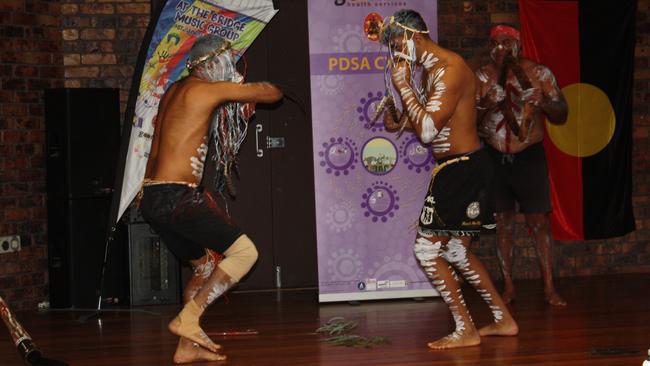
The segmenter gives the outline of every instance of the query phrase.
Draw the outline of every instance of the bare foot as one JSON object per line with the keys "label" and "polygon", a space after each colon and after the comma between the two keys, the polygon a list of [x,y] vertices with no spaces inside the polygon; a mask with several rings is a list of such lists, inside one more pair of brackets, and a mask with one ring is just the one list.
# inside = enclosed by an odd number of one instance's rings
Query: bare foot
{"label": "bare foot", "polygon": [[505,304],[509,304],[515,300],[516,296],[515,291],[513,290],[504,290],[504,291],[502,294],[502,299]]}
{"label": "bare foot", "polygon": [[439,350],[455,348],[474,346],[479,345],[481,342],[479,334],[474,331],[472,332],[464,332],[463,334],[459,334],[455,332],[444,337],[438,340],[428,343],[428,347],[434,350]]}
{"label": "bare foot", "polygon": [[550,304],[556,306],[565,306],[567,305],[566,301],[559,296],[560,295],[553,291],[549,294],[545,294],[545,300]]}
{"label": "bare foot", "polygon": [[181,337],[176,351],[173,358],[174,364],[182,364],[205,361],[219,361],[226,360],[226,356],[211,352],[204,349],[197,344]]}
{"label": "bare foot", "polygon": [[519,330],[518,326],[512,317],[508,316],[504,316],[502,320],[496,323],[492,323],[479,329],[478,333],[481,336],[512,336],[517,335]]}
{"label": "bare foot", "polygon": [[182,324],[181,320],[179,316],[178,316],[169,323],[168,328],[170,332],[178,336],[187,338],[189,340],[215,353],[217,353],[221,346],[213,342],[205,333],[198,324]]}

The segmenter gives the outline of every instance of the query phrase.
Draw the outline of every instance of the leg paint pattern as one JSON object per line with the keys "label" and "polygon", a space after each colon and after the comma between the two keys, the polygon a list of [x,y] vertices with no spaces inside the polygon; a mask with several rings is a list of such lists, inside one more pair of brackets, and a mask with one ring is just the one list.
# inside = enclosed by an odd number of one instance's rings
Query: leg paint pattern
{"label": "leg paint pattern", "polygon": [[185,303],[194,298],[216,267],[216,266],[222,258],[222,256],[214,251],[206,248],[205,262],[192,265],[193,275],[187,284],[184,293],[184,303]]}
{"label": "leg paint pattern", "polygon": [[442,249],[442,243],[438,241],[434,243],[424,237],[419,237],[414,246],[414,252],[426,274],[432,281],[434,286],[448,306],[455,322],[455,330],[449,335],[440,340],[430,344],[430,348],[450,348],[456,346],[471,328],[471,334],[476,332],[470,315],[467,310],[456,275],[452,267],[441,257]]}
{"label": "leg paint pattern", "polygon": [[[206,334],[200,326],[200,319],[207,306],[234,284],[230,277],[216,266],[217,259],[212,260],[209,252],[204,263],[195,266],[195,274],[192,279],[196,281],[196,284],[199,289],[195,296],[189,299],[180,313],[169,325],[169,329],[172,333],[185,338],[215,353],[219,350],[220,346],[214,343]],[[188,288],[187,292],[188,298],[191,290]],[[203,276],[209,276],[204,279]]]}
{"label": "leg paint pattern", "polygon": [[506,304],[512,302],[515,298],[515,292],[512,273],[513,253],[513,244],[514,224],[515,214],[513,210],[496,214],[497,228],[497,255],[503,277],[504,284],[503,299]]}
{"label": "leg paint pattern", "polygon": [[217,260],[215,252],[209,249],[206,249],[206,259],[205,263],[194,266],[193,270],[194,276],[201,277],[199,278],[205,279],[209,278],[213,271],[216,265]]}
{"label": "leg paint pattern", "polygon": [[548,218],[545,214],[525,214],[527,223],[533,234],[535,241],[535,247],[544,283],[544,287],[545,299],[549,304],[557,306],[565,306],[566,302],[556,291],[553,282],[552,259],[552,250],[553,242],[550,233]]}
{"label": "leg paint pattern", "polygon": [[459,270],[464,279],[474,287],[483,299],[488,305],[492,313],[495,323],[498,323],[503,320],[503,309],[494,302],[490,289],[490,286],[485,286],[481,279],[481,276],[475,267],[471,265],[466,248],[461,240],[457,238],[452,238],[447,244],[447,250],[442,255],[446,260]]}
{"label": "leg paint pattern", "polygon": [[226,292],[235,282],[227,281],[222,283],[214,283],[211,288],[207,296],[205,303],[201,304],[202,308],[204,309],[212,303],[218,298]]}

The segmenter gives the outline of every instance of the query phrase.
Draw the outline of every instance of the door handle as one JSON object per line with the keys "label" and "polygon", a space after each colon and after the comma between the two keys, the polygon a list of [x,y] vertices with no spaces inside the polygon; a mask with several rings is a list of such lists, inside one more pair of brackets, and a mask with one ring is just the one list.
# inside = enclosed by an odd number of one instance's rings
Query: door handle
{"label": "door handle", "polygon": [[256,143],[256,151],[257,157],[263,157],[264,153],[263,149],[260,148],[259,141],[259,133],[262,132],[263,128],[264,127],[260,124],[257,124],[256,127],[255,137]]}

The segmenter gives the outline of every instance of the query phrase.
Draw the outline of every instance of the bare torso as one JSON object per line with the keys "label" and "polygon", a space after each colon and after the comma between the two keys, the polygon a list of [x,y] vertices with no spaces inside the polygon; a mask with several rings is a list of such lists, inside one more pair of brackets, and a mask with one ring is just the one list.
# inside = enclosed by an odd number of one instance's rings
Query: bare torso
{"label": "bare torso", "polygon": [[439,131],[438,135],[431,143],[431,148],[436,159],[451,155],[462,154],[476,150],[481,147],[476,128],[475,90],[474,75],[461,56],[450,51],[439,48],[434,53],[441,60],[429,69],[425,69],[423,77],[423,87],[429,100],[434,96],[436,89],[440,89],[439,85],[445,79],[436,81],[436,74],[451,72],[455,74],[461,87],[458,91],[458,100],[445,100],[444,94],[441,99],[441,103],[455,103],[449,119]]}
{"label": "bare torso", "polygon": [[160,181],[173,181],[199,184],[201,180],[203,167],[202,161],[207,151],[206,140],[213,112],[225,102],[240,102],[241,112],[248,117],[252,116],[254,103],[274,103],[282,97],[282,92],[276,87],[266,82],[240,83],[225,81],[206,81],[191,75],[172,85],[162,97],[155,122],[154,135],[144,179]]}
{"label": "bare torso", "polygon": [[[425,100],[417,101],[410,89],[408,80],[404,81],[404,74],[397,65],[393,70],[393,83],[398,90],[402,101],[403,111],[402,119],[408,118],[408,124],[416,133],[424,144],[430,144],[435,158],[439,159],[447,156],[467,153],[479,149],[480,143],[476,128],[475,91],[475,75],[458,54],[442,48],[429,41],[427,46],[423,47],[417,63],[423,67],[422,78],[422,89]],[[399,128],[388,112],[384,116],[385,125],[389,131]],[[434,129],[426,126],[434,125]]]}
{"label": "bare torso", "polygon": [[[534,144],[541,142],[544,136],[544,124],[546,117],[542,109],[525,101],[524,96],[525,92],[511,70],[507,77],[505,92],[505,103],[511,111],[520,127],[524,126],[525,119],[528,118],[529,128],[521,139],[508,128],[503,112],[497,108],[491,108],[486,114],[483,121],[479,121],[479,129],[486,142],[497,150],[508,153],[517,153]],[[551,100],[559,100],[561,93],[552,74],[548,68],[526,59],[521,59],[518,61],[534,89],[538,89]],[[480,68],[476,73],[479,85],[478,96],[484,96],[497,82],[499,70],[493,62]]]}
{"label": "bare torso", "polygon": [[178,181],[190,183],[199,183],[200,178],[192,164],[192,158],[201,159],[201,151],[205,146],[205,139],[209,127],[212,110],[203,108],[192,100],[192,92],[188,92],[192,85],[200,81],[188,77],[172,85],[164,95],[160,103],[158,113],[155,120],[155,131],[147,167],[145,178],[158,181]]}

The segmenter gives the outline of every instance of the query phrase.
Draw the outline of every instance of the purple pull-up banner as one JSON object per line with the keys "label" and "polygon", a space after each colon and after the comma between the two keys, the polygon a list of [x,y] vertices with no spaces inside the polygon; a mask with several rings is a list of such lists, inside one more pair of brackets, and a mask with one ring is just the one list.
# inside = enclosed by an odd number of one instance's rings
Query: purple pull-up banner
{"label": "purple pull-up banner", "polygon": [[384,73],[387,50],[368,32],[377,26],[376,20],[385,18],[402,8],[417,10],[424,18],[433,40],[437,40],[437,0],[309,0],[309,30],[312,109],[320,302],[428,296],[438,295],[415,260],[412,249],[416,233],[416,224],[435,162],[428,146],[422,146],[413,134],[405,133],[398,139],[396,134],[384,131],[382,118],[372,121],[376,105],[385,92]]}

